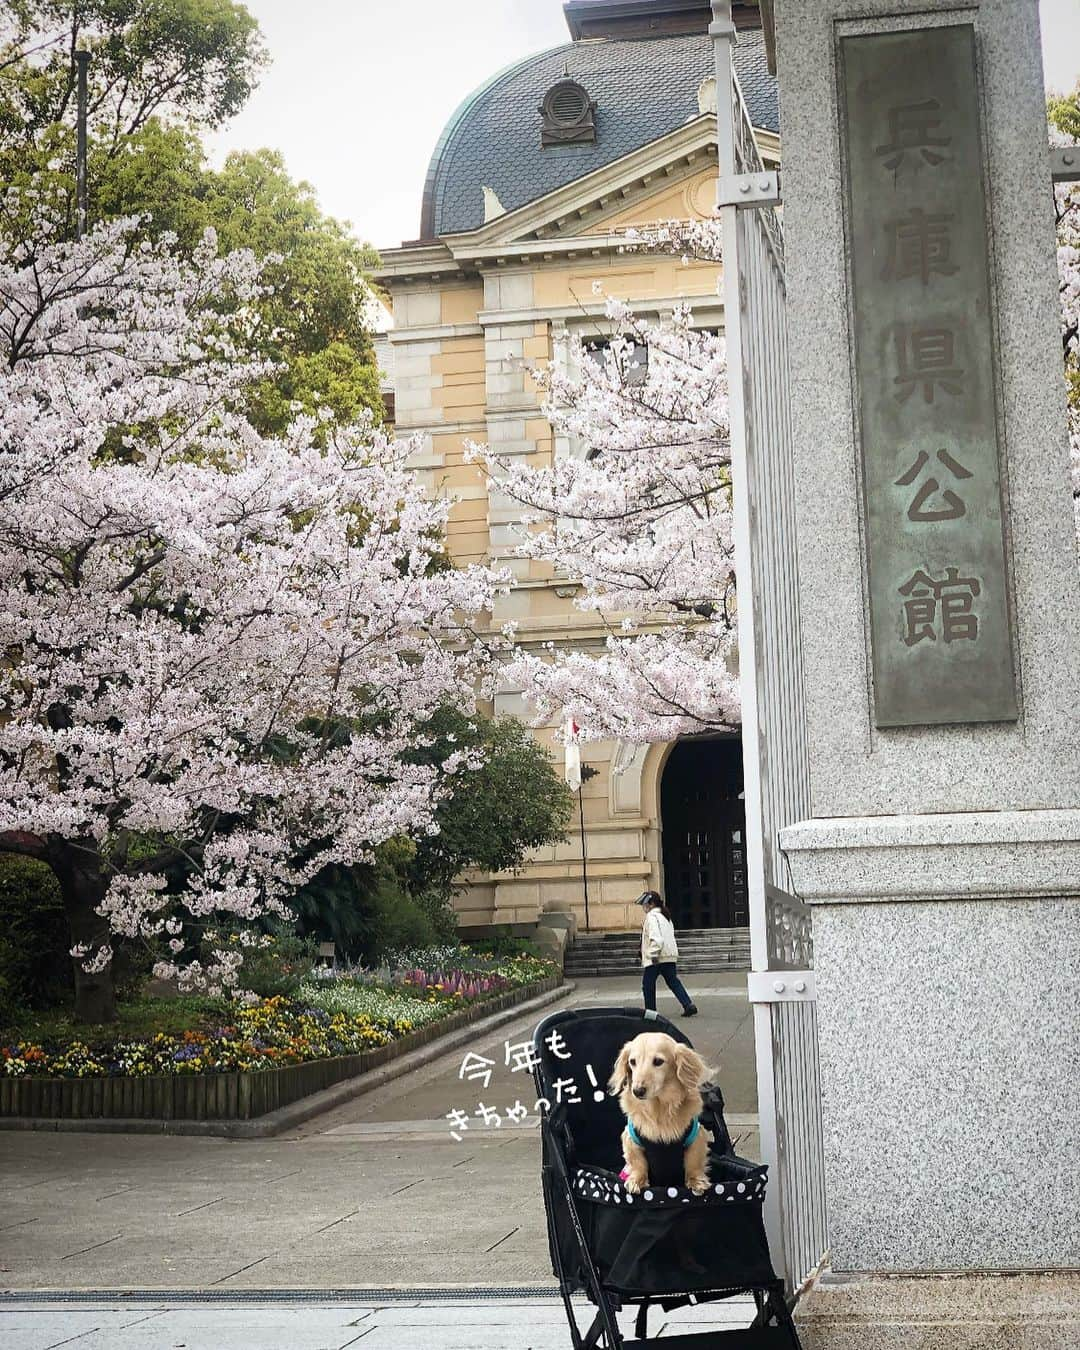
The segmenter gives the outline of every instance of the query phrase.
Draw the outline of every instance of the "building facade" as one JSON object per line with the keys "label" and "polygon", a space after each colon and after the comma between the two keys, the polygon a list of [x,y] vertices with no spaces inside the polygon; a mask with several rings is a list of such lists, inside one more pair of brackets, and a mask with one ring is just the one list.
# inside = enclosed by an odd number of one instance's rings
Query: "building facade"
{"label": "building facade", "polygon": [[[671,219],[705,219],[713,214],[716,185],[716,89],[708,4],[702,0],[572,0],[565,7],[571,42],[520,62],[497,75],[460,106],[438,142],[424,186],[420,238],[384,252],[379,280],[391,298],[394,402],[397,431],[422,439],[417,462],[433,491],[452,498],[448,546],[457,562],[492,561],[511,568],[515,585],[490,618],[494,630],[513,619],[522,643],[602,647],[605,633],[595,616],[576,609],[574,580],[514,554],[519,511],[465,456],[470,440],[535,464],[588,450],[552,433],[527,368],[535,362],[572,360],[573,335],[590,342],[613,336],[604,310],[609,296],[662,323],[677,305],[690,303],[696,326],[723,331],[719,266],[625,249],[625,230]],[[747,923],[739,740],[714,737],[664,745],[588,744],[582,757],[597,772],[582,787],[584,842],[576,821],[567,843],[536,853],[520,874],[471,877],[457,907],[463,929],[534,922],[545,911],[573,911],[584,924],[583,841],[591,928],[619,930],[637,926],[635,898],[646,886],[663,891],[680,928],[737,927]],[[738,6],[737,69],[762,154],[773,165],[779,161],[777,96],[756,6]],[[520,691],[507,689],[497,697],[496,713],[528,716]],[[561,761],[552,727],[537,732]]]}

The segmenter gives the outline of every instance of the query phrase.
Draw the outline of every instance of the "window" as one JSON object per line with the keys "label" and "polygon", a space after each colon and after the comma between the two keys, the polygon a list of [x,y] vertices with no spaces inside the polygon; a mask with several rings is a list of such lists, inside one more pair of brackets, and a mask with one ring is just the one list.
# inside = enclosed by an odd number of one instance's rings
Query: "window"
{"label": "window", "polygon": [[[623,346],[616,357],[620,376],[624,386],[635,387],[644,384],[648,376],[649,354],[648,345],[628,336],[626,340],[628,345]],[[584,339],[583,348],[594,360],[602,361],[607,353],[612,351],[612,340],[607,338]]]}
{"label": "window", "polygon": [[566,78],[553,86],[544,97],[539,109],[542,117],[541,140],[542,146],[596,142],[596,127],[594,113],[597,105],[582,85]]}

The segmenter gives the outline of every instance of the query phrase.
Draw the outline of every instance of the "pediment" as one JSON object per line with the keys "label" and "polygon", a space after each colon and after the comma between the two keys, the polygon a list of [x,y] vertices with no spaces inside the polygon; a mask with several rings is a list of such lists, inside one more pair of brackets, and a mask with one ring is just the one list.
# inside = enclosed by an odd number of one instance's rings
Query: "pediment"
{"label": "pediment", "polygon": [[[716,175],[717,143],[715,116],[703,114],[673,132],[520,208],[498,215],[473,231],[443,236],[441,241],[458,260],[515,252],[515,246],[522,246],[531,254],[559,242],[585,238],[593,242],[632,223],[652,220],[708,216],[711,210],[711,192],[703,194],[695,188],[695,180]],[[760,149],[767,162],[779,161],[779,138],[765,130],[759,134]]]}
{"label": "pediment", "polygon": [[[706,218],[712,213],[717,161],[716,118],[704,113],[668,134],[579,179],[512,211],[497,211],[479,228],[383,253],[383,266],[376,274],[381,280],[427,278],[435,282],[448,274],[481,270],[488,266],[515,262],[521,264],[586,248],[592,255],[624,246],[627,227],[660,220]],[[779,164],[780,144],[775,132],[755,131],[761,155],[769,167]]]}

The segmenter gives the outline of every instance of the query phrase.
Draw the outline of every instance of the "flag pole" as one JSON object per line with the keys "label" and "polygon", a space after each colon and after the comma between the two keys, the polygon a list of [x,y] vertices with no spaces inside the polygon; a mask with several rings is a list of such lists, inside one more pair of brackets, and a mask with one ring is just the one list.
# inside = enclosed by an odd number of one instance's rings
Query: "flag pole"
{"label": "flag pole", "polygon": [[577,793],[578,798],[581,841],[582,869],[582,876],[584,900],[585,931],[590,932],[589,899],[587,865],[587,858],[586,837],[583,804],[583,786],[579,785]]}
{"label": "flag pole", "polygon": [[587,860],[587,847],[582,784],[598,774],[598,769],[581,765],[580,738],[580,729],[573,717],[567,717],[564,730],[565,781],[578,798],[581,844],[585,931],[589,932],[590,924]]}
{"label": "flag pole", "polygon": [[586,832],[583,805],[583,783],[598,775],[599,770],[591,766],[583,765],[580,771],[581,783],[577,790],[581,839],[583,892],[584,896],[585,932],[590,931],[589,899],[587,864]]}

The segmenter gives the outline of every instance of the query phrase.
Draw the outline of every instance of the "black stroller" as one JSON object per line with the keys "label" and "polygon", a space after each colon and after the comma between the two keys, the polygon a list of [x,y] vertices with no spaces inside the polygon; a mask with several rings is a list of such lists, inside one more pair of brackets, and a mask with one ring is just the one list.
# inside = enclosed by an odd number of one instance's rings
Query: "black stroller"
{"label": "black stroller", "polygon": [[[767,1168],[735,1156],[723,1115],[723,1100],[716,1085],[705,1085],[701,1126],[712,1134],[709,1149],[710,1190],[698,1197],[682,1187],[659,1187],[631,1197],[620,1180],[623,1111],[605,1089],[621,1046],[641,1032],[662,1032],[689,1046],[688,1037],[663,1017],[633,1007],[561,1011],[545,1019],[534,1033],[534,1075],[539,1097],[550,1104],[541,1119],[542,1178],[551,1260],[566,1308],[574,1350],[633,1350],[653,1344],[693,1350],[723,1346],[731,1350],[799,1350],[799,1341],[780,1281],[772,1268],[762,1215]],[[717,1300],[752,1293],[758,1310],[751,1327],[648,1339],[647,1324],[650,1304],[667,1311],[687,1304]],[[580,1331],[570,1298],[582,1291],[598,1309],[590,1329]],[[615,1314],[631,1304],[638,1307],[633,1340],[623,1339]]]}

